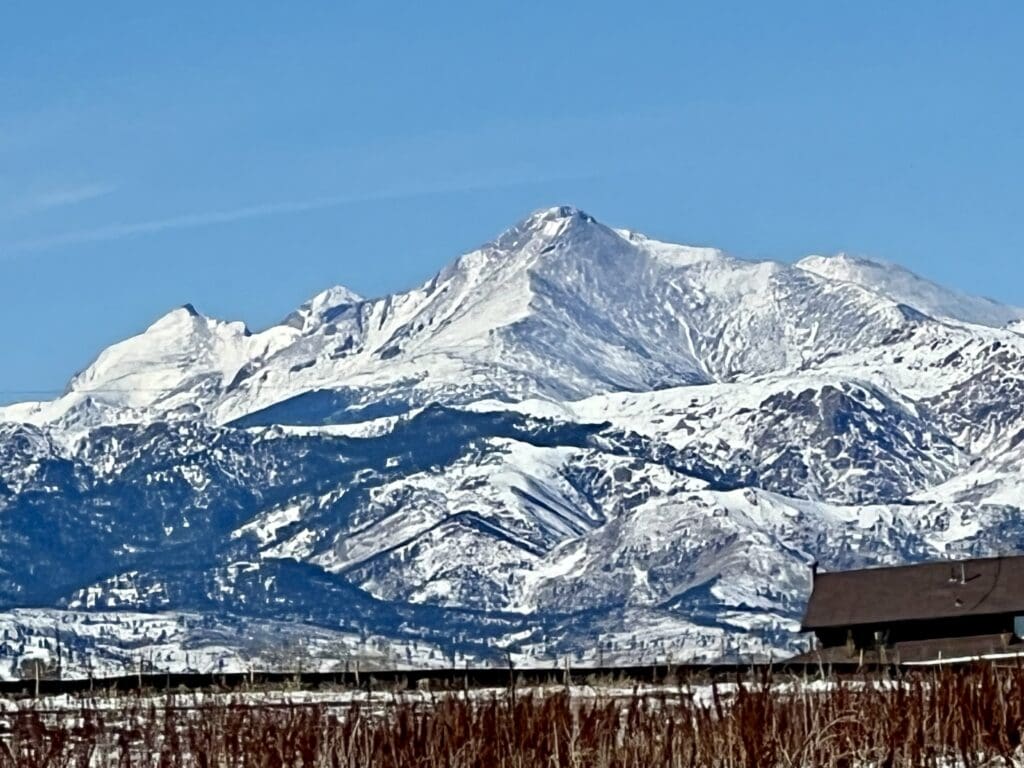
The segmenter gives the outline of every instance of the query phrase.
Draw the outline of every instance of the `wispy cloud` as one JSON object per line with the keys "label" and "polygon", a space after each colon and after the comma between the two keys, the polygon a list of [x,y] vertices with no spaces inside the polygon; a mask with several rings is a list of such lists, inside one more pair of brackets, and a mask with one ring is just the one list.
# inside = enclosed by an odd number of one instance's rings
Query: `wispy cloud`
{"label": "wispy cloud", "polygon": [[181,230],[281,215],[326,209],[369,202],[412,198],[424,195],[487,190],[554,181],[585,180],[574,178],[535,179],[482,184],[453,185],[442,188],[414,188],[369,194],[327,196],[303,200],[270,202],[221,210],[191,213],[130,223],[117,223],[99,227],[71,231],[0,245],[0,253],[14,253],[36,251],[83,243],[117,240],[173,230]]}
{"label": "wispy cloud", "polygon": [[259,204],[215,211],[197,212],[130,223],[117,223],[94,228],[77,230],[11,243],[1,249],[8,252],[38,251],[67,245],[116,240],[171,230],[181,230],[279,215],[336,207],[371,200],[367,196],[332,196],[299,201],[283,201]]}
{"label": "wispy cloud", "polygon": [[365,198],[344,196],[319,198],[302,201],[286,201],[254,205],[216,211],[191,213],[130,223],[117,223],[94,228],[76,230],[38,238],[19,241],[6,246],[4,250],[11,252],[36,251],[67,245],[116,240],[171,230],[187,229],[258,218],[328,208],[358,202]]}
{"label": "wispy cloud", "polygon": [[0,204],[0,218],[10,220],[38,214],[64,207],[78,204],[106,196],[116,190],[113,185],[102,183],[84,183],[48,187],[16,195],[4,195],[8,199]]}
{"label": "wispy cloud", "polygon": [[69,205],[77,204],[105,196],[114,191],[114,187],[108,184],[92,183],[81,185],[59,187],[45,190],[31,197],[27,203],[30,207],[38,211]]}

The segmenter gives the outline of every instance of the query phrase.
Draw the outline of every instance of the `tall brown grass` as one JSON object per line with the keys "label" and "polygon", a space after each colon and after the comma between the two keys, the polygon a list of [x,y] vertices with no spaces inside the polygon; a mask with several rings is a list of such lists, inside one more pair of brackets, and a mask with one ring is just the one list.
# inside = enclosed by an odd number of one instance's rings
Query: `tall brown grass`
{"label": "tall brown grass", "polygon": [[186,707],[176,700],[135,697],[57,712],[36,704],[6,715],[6,732],[0,733],[0,765],[57,768],[76,766],[272,766],[514,768],[595,766],[599,768],[833,766],[969,766],[1019,764],[1024,723],[1024,669],[983,666],[968,670],[943,669],[886,680],[833,680],[827,687],[762,675],[759,679],[701,688],[684,684],[652,694],[571,698],[565,690],[443,695],[429,700],[393,696],[350,700],[342,706],[252,703],[251,699],[198,699]]}

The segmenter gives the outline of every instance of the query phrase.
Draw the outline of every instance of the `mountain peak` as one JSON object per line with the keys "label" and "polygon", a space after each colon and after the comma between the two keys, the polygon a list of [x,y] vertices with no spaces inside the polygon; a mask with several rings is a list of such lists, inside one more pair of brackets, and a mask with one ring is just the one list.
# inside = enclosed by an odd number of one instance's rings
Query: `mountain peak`
{"label": "mountain peak", "polygon": [[577,218],[590,223],[594,223],[595,219],[584,211],[571,205],[560,205],[541,209],[534,212],[527,217],[526,222],[537,224],[542,224],[554,221],[559,221],[567,219]]}
{"label": "mountain peak", "polygon": [[556,228],[562,228],[569,224],[575,223],[584,224],[593,224],[597,223],[596,219],[581,209],[568,205],[560,205],[535,210],[508,229],[507,232],[535,232],[552,231]]}
{"label": "mountain peak", "polygon": [[164,314],[155,321],[147,328],[147,332],[157,331],[159,330],[182,326],[192,326],[194,321],[206,319],[191,303],[187,303]]}
{"label": "mountain peak", "polygon": [[986,298],[967,295],[941,286],[899,265],[841,252],[832,256],[809,256],[797,262],[795,267],[827,279],[855,284],[918,310],[934,318],[955,320],[994,327],[1002,327],[1024,316],[1024,309],[1001,304]]}
{"label": "mountain peak", "polygon": [[362,303],[365,298],[343,285],[336,285],[317,294],[302,305],[285,319],[283,324],[301,330],[307,329],[319,323],[329,322],[349,307]]}
{"label": "mountain peak", "polygon": [[549,241],[576,233],[604,230],[608,232],[614,232],[599,223],[596,219],[580,209],[567,205],[560,205],[537,210],[503,232],[489,245],[501,251],[510,251],[517,250],[530,241],[541,240]]}
{"label": "mountain peak", "polygon": [[883,259],[872,258],[841,251],[834,254],[826,255],[810,255],[799,260],[795,265],[809,271],[818,271],[827,272],[831,275],[837,277],[843,274],[850,274],[860,270],[869,270],[910,273],[907,269],[899,265],[888,262]]}
{"label": "mountain peak", "polygon": [[342,285],[336,285],[317,294],[304,305],[314,308],[330,308],[342,305],[348,305],[361,303],[364,299],[361,295]]}
{"label": "mountain peak", "polygon": [[582,210],[567,204],[536,210],[514,227],[513,231],[527,231],[550,235],[560,234],[575,226],[593,225],[598,223],[596,219]]}

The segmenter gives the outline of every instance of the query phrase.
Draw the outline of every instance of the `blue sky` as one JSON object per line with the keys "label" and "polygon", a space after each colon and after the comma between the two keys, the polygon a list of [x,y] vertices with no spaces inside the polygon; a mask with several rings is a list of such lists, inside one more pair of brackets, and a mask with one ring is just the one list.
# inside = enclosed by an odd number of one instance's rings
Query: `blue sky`
{"label": "blue sky", "polygon": [[386,3],[65,3],[60,14],[52,4],[13,1],[0,6],[0,401],[27,399],[31,390],[59,389],[100,350],[182,303],[257,327],[275,322],[312,294],[337,282],[371,296],[410,287],[537,207],[571,202],[606,222],[675,241],[719,246],[741,256],[788,259],[843,250],[898,262],[947,285],[1023,305],[1024,103],[1019,43],[1024,5],[1014,2],[705,3],[502,2]]}

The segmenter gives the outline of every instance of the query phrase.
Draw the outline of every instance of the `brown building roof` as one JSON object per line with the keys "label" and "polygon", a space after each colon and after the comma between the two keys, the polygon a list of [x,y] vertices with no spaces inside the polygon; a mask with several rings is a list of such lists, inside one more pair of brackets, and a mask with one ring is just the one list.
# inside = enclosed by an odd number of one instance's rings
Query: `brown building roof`
{"label": "brown building roof", "polygon": [[1010,613],[1024,613],[1024,556],[954,561],[939,561],[913,565],[817,574],[803,621],[803,629],[808,630],[910,621]]}
{"label": "brown building roof", "polygon": [[901,664],[945,660],[955,660],[993,655],[1000,656],[1007,654],[1024,655],[1024,643],[1010,634],[991,634],[974,636],[899,642],[882,650],[877,648],[861,649],[849,649],[845,646],[828,647],[807,651],[787,661],[798,663],[848,664],[862,662],[868,664]]}

